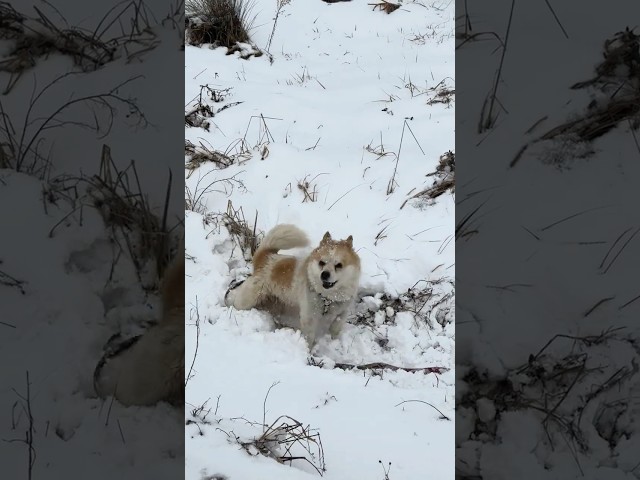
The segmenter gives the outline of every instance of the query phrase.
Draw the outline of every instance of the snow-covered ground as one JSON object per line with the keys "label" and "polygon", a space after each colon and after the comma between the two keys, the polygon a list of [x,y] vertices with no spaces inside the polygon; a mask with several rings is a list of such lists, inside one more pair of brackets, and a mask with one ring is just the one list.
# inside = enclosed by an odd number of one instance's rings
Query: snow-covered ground
{"label": "snow-covered ground", "polygon": [[[322,469],[318,444],[296,445],[289,455],[307,458],[281,463],[257,452],[255,443],[272,423],[309,427],[308,435],[319,434],[324,455],[325,479],[385,478],[385,468],[393,480],[454,477],[454,196],[450,189],[433,200],[407,198],[454,174],[435,173],[442,155],[454,150],[454,4],[406,2],[390,15],[359,1],[335,3],[293,1],[282,8],[268,54],[241,60],[239,53],[227,56],[225,48],[186,46],[185,112],[193,112],[203,91],[205,104],[218,113],[208,120],[210,128],[186,127],[185,138],[197,149],[224,152],[234,161],[226,168],[207,160],[194,167],[192,155],[185,155],[187,197],[186,228],[186,360],[187,376],[186,476],[235,479],[298,479],[319,477],[313,464]],[[223,306],[223,296],[231,280],[250,271],[250,263],[225,225],[225,213],[240,210],[250,229],[262,234],[278,223],[295,223],[308,233],[314,244],[329,230],[334,238],[352,236],[363,266],[359,308],[337,340],[323,338],[312,353],[298,331],[275,328],[270,316],[257,310],[240,312]],[[276,1],[258,0],[252,12],[257,15],[251,41],[264,49],[272,32]],[[336,363],[358,365],[378,362],[405,368],[442,367],[439,373],[334,368]],[[415,303],[419,316],[390,305],[399,295],[404,303],[411,295],[423,295]],[[278,456],[289,456],[282,444]]]}
{"label": "snow-covered ground", "polygon": [[[167,225],[172,226],[182,217],[182,180],[176,166],[182,147],[175,135],[182,122],[169,126],[167,112],[180,111],[181,93],[168,91],[170,83],[155,82],[170,68],[179,69],[182,63],[181,32],[172,21],[161,23],[176,4],[167,1],[150,9],[145,5],[151,28],[126,50],[118,47],[115,60],[93,73],[64,76],[41,96],[29,113],[29,99],[55,79],[75,68],[70,57],[54,53],[36,59],[34,68],[27,69],[11,91],[0,98],[4,114],[11,119],[16,130],[11,137],[18,142],[25,121],[28,125],[23,148],[53,112],[71,99],[107,93],[121,83],[144,74],[113,92],[124,100],[133,99],[150,124],[143,126],[125,103],[110,98],[115,111],[113,128],[104,137],[77,124],[108,120],[103,109],[95,117],[85,101],[60,112],[48,126],[72,120],[61,129],[44,129],[33,144],[52,163],[48,174],[16,172],[13,168],[0,168],[0,217],[3,223],[0,238],[0,361],[3,371],[0,399],[3,478],[103,478],[180,477],[183,473],[183,418],[165,404],[152,408],[130,408],[96,398],[92,384],[93,371],[107,339],[116,332],[135,333],[147,321],[157,320],[159,308],[152,270],[146,279],[148,290],[141,288],[126,247],[120,252],[97,210],[92,207],[85,183],[76,181],[81,172],[88,177],[99,173],[103,143],[109,146],[114,164],[121,172],[135,159],[141,188],[153,213],[162,216],[170,166],[175,171]],[[78,6],[69,2],[56,2],[56,9],[67,18],[68,26],[46,2],[13,2],[13,6],[29,16],[38,16],[32,6],[38,7],[58,28],[80,27],[93,31],[103,17],[117,2]],[[103,40],[122,35],[140,2],[121,4],[109,14],[112,20],[123,10],[122,23],[112,23]],[[12,42],[3,32],[2,55],[9,55]],[[132,170],[128,171],[132,191],[138,191]],[[27,151],[25,167],[33,160],[33,151]],[[10,25],[9,16],[3,16],[3,29]],[[2,72],[2,89],[10,75]]]}
{"label": "snow-covered ground", "polygon": [[[636,7],[620,0],[603,6],[579,2],[551,2],[568,39],[545,2],[516,2],[499,88],[496,127],[478,134],[483,101],[493,85],[502,50],[493,35],[505,38],[511,3],[505,0],[478,9],[469,1],[469,14],[474,34],[484,32],[455,51],[460,74],[466,73],[459,82],[465,114],[459,118],[457,134],[461,139],[457,153],[464,159],[458,180],[471,195],[458,197],[458,220],[480,208],[466,224],[457,243],[457,257],[464,267],[459,269],[457,311],[458,335],[456,396],[460,404],[456,425],[456,467],[461,477],[503,479],[638,478],[638,407],[638,293],[637,181],[640,170],[637,136],[626,119],[592,143],[561,135],[539,142],[534,141],[554,128],[570,121],[593,117],[619,99],[637,105],[640,81],[635,43],[635,74],[621,64],[595,85],[572,90],[570,86],[596,77],[595,67],[603,61],[603,43],[635,22]],[[510,168],[521,148],[529,143],[529,147]],[[541,352],[556,333],[570,336],[556,338]],[[463,8],[456,12],[462,25]],[[601,332],[623,326],[605,336]]]}

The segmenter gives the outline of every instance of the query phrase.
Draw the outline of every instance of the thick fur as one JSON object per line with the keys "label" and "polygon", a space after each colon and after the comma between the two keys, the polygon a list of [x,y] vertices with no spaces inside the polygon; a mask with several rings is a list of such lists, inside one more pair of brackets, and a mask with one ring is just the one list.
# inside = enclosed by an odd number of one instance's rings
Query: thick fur
{"label": "thick fur", "polygon": [[333,240],[328,231],[318,246],[307,256],[303,258],[279,254],[280,250],[307,246],[309,241],[305,233],[294,225],[282,224],[273,228],[267,235],[253,256],[253,274],[237,287],[228,291],[225,297],[225,304],[240,310],[255,308],[271,312],[280,325],[299,329],[311,348],[321,336],[330,333],[333,338],[338,336],[344,324],[347,310],[357,295],[360,276],[360,259],[353,249],[353,239],[350,235],[346,240]]}
{"label": "thick fur", "polygon": [[99,396],[104,397],[112,395],[124,405],[152,405],[164,400],[184,409],[184,321],[185,309],[184,305],[185,269],[184,243],[182,241],[177,256],[167,270],[163,279],[162,292],[163,311],[159,322],[137,339],[132,339],[119,351],[102,359],[94,374],[94,386]]}

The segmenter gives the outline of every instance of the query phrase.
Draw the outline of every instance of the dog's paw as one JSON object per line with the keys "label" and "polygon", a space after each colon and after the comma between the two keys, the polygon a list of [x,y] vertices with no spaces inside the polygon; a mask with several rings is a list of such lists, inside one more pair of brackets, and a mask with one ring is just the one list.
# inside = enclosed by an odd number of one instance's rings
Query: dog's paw
{"label": "dog's paw", "polygon": [[234,301],[235,295],[237,292],[236,288],[237,289],[244,281],[238,281],[240,282],[233,281],[225,293],[224,298],[224,302],[225,306],[230,307],[234,305]]}
{"label": "dog's paw", "polygon": [[129,348],[134,344],[140,339],[141,335],[135,335],[130,337],[126,337],[121,334],[123,333],[116,333],[111,336],[107,341],[103,348],[103,358],[108,359],[117,355]]}
{"label": "dog's paw", "polygon": [[103,397],[112,394],[115,390],[115,386],[111,384],[113,380],[103,373],[108,370],[111,362],[116,361],[140,340],[141,335],[137,335],[132,337],[125,337],[120,333],[116,333],[109,338],[103,348],[102,356],[94,369],[93,380],[94,389],[98,396]]}
{"label": "dog's paw", "polygon": [[226,292],[224,298],[224,306],[229,307],[233,306],[234,290],[233,290],[229,288]]}
{"label": "dog's paw", "polygon": [[229,285],[226,291],[224,296],[224,300],[225,306],[233,306],[233,302],[234,290],[238,288],[239,286],[243,284],[250,275],[245,275],[247,276],[240,277],[233,280]]}
{"label": "dog's paw", "polygon": [[249,277],[247,276],[248,277],[241,278],[236,279],[232,281],[229,285],[228,290],[227,288],[227,293],[232,290],[236,289],[237,288],[247,280],[245,279]]}

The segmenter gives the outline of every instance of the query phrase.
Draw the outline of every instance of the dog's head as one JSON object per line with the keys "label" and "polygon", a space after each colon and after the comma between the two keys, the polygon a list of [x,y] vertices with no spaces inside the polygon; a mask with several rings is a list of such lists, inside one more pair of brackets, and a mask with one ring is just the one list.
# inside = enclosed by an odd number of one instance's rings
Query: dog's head
{"label": "dog's head", "polygon": [[328,298],[345,299],[352,297],[357,291],[360,274],[360,260],[353,248],[353,237],[349,236],[346,240],[333,240],[329,232],[326,232],[320,243],[311,253],[308,260],[307,275],[312,288],[318,293]]}

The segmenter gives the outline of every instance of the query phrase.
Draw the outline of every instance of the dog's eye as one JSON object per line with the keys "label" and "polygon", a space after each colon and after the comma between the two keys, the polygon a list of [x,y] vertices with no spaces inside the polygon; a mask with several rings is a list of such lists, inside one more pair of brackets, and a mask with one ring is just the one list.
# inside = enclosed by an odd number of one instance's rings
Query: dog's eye
{"label": "dog's eye", "polygon": [[325,266],[326,264],[325,262],[321,261],[319,261],[319,265],[321,268]]}
{"label": "dog's eye", "polygon": [[335,266],[336,269],[341,269],[343,265],[341,264],[343,263],[337,263]]}

